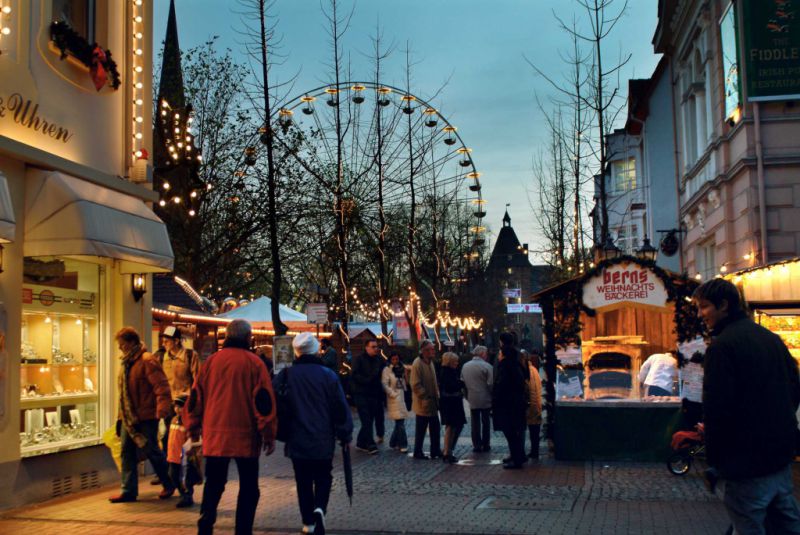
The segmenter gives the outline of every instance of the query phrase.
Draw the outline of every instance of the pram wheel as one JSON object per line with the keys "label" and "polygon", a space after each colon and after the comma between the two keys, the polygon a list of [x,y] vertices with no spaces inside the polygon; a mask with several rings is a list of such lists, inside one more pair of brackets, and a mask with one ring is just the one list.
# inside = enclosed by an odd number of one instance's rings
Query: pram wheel
{"label": "pram wheel", "polygon": [[692,456],[687,452],[675,452],[667,459],[667,467],[670,472],[675,475],[684,475],[689,472],[692,462]]}

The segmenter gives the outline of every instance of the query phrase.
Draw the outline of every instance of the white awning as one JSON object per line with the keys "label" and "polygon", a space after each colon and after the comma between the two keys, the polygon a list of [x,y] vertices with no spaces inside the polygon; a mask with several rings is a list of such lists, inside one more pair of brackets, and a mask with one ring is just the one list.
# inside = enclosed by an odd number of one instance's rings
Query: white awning
{"label": "white awning", "polygon": [[9,243],[14,241],[16,227],[12,202],[11,201],[7,180],[4,174],[0,171],[0,243]]}
{"label": "white awning", "polygon": [[165,225],[141,200],[59,172],[32,170],[28,173],[26,190],[24,256],[53,256],[84,255],[110,258],[122,261],[121,269],[123,273],[172,271],[173,255]]}

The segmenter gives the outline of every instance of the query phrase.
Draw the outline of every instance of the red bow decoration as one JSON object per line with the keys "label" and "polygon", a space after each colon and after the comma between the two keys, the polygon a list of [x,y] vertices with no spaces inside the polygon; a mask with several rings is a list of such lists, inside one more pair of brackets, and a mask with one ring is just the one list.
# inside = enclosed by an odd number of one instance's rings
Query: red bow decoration
{"label": "red bow decoration", "polygon": [[108,77],[104,64],[106,60],[106,55],[100,46],[95,46],[92,52],[92,60],[90,70],[90,75],[95,87],[98,92],[106,85]]}

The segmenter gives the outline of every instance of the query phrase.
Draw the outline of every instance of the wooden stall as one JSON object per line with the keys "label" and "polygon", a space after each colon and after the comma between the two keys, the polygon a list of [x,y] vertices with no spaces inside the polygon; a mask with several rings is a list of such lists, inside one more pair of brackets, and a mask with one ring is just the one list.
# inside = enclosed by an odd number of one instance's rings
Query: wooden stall
{"label": "wooden stall", "polygon": [[[651,261],[632,257],[622,257],[604,261],[584,274],[539,292],[534,298],[542,305],[545,337],[546,394],[548,413],[547,435],[554,440],[556,458],[575,460],[662,460],[669,452],[669,438],[680,422],[680,402],[678,395],[657,398],[645,396],[640,390],[639,370],[650,355],[677,350],[678,342],[693,337],[699,330],[699,323],[688,299],[696,284],[685,277],[664,271]],[[580,360],[564,367],[558,359],[556,351],[579,347]]]}

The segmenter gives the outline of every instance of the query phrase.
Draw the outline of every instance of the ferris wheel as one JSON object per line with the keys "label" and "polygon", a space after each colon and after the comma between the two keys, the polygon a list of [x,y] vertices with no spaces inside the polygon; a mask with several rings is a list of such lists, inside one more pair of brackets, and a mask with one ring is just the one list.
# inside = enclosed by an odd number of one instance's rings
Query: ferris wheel
{"label": "ferris wheel", "polygon": [[479,173],[476,168],[470,148],[466,146],[456,128],[431,104],[403,89],[369,82],[348,81],[319,87],[292,98],[277,114],[284,135],[292,128],[301,131],[304,141],[300,157],[305,160],[304,166],[333,184],[337,175],[344,183],[344,194],[366,216],[403,209],[413,198],[434,205],[433,213],[442,218],[471,218],[465,238],[476,248],[485,243],[483,218],[486,214]]}

